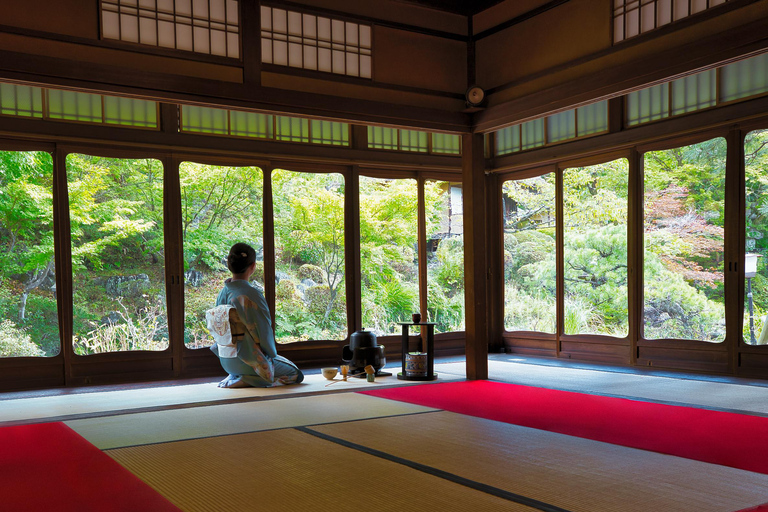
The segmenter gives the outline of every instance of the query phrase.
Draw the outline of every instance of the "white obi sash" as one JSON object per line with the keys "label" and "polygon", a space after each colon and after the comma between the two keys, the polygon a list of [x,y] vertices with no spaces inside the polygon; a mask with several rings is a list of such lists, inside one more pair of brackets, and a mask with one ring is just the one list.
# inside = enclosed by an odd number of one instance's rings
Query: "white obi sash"
{"label": "white obi sash", "polygon": [[219,357],[232,358],[237,358],[237,344],[233,337],[230,321],[230,310],[235,309],[232,305],[220,305],[206,311],[206,320],[208,329],[218,346]]}

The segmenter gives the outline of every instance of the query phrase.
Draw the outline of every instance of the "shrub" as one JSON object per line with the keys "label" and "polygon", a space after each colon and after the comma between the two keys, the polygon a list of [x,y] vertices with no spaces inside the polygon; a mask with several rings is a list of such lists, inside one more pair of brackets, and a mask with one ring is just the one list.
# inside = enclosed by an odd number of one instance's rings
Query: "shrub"
{"label": "shrub", "polygon": [[277,301],[290,301],[296,298],[296,285],[292,280],[288,279],[281,279],[276,288],[276,297]]}
{"label": "shrub", "polygon": [[18,328],[11,320],[4,320],[0,325],[0,357],[36,357],[44,355],[43,351],[32,341],[30,336],[22,329]]}
{"label": "shrub", "polygon": [[297,275],[300,280],[309,279],[318,284],[324,284],[323,270],[319,267],[315,265],[307,264],[302,264],[297,271]]}

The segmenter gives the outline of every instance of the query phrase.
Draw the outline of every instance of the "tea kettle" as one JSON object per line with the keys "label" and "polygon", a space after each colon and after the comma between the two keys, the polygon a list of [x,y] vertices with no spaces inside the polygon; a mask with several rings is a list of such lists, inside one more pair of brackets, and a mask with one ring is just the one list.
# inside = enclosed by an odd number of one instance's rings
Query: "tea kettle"
{"label": "tea kettle", "polygon": [[364,367],[371,364],[378,375],[380,369],[384,367],[386,363],[385,352],[385,346],[377,344],[375,333],[364,330],[353,333],[350,337],[350,344],[343,347],[342,356],[344,363],[350,365],[350,373],[354,374],[359,373],[364,371]]}

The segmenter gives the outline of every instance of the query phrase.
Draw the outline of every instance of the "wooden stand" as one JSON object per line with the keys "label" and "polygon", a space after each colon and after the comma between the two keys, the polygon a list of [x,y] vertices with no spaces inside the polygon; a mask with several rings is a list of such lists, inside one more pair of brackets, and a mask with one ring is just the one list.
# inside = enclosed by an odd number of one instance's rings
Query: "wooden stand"
{"label": "wooden stand", "polygon": [[[427,322],[421,322],[417,323],[409,322],[400,322],[402,329],[402,372],[398,373],[397,378],[401,380],[426,381],[436,380],[437,376],[434,372],[434,327],[437,323]],[[427,372],[426,376],[418,376],[406,375],[406,356],[409,350],[409,326],[421,326],[421,337],[419,343],[419,351],[421,352],[424,339],[424,327],[426,327],[426,334]]]}

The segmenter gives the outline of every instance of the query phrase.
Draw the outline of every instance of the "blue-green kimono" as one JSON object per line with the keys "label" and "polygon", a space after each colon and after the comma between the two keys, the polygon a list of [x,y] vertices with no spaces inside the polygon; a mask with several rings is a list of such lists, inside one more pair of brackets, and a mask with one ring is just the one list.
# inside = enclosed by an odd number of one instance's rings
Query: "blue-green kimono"
{"label": "blue-green kimono", "polygon": [[287,384],[300,383],[304,378],[303,374],[294,363],[277,354],[268,306],[262,293],[246,281],[227,279],[217,299],[216,303],[219,313],[225,314],[228,309],[235,308],[241,321],[245,328],[244,336],[235,343],[221,342],[212,328],[211,331],[217,341],[210,349],[218,356],[223,368],[230,375],[219,383],[219,387],[268,387],[278,384]]}

